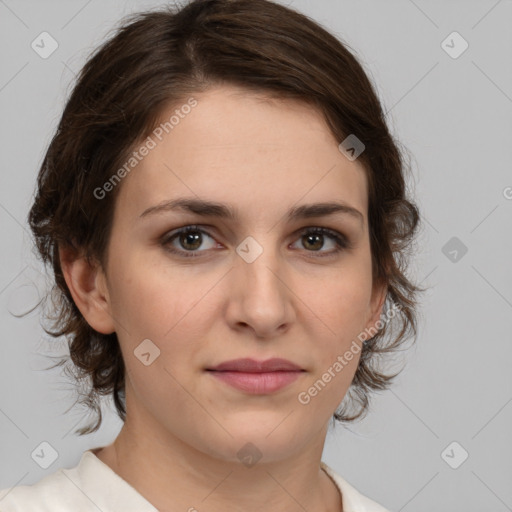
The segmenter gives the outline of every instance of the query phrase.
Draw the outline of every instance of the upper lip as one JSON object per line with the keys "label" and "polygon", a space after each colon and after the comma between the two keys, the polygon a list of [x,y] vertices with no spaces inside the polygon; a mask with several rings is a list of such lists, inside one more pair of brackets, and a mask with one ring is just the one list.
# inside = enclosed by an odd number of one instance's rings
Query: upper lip
{"label": "upper lip", "polygon": [[207,369],[207,370],[222,371],[234,371],[252,373],[259,373],[279,371],[302,371],[301,367],[288,360],[280,358],[273,358],[262,361],[246,358],[242,359],[238,359],[226,361],[216,366]]}

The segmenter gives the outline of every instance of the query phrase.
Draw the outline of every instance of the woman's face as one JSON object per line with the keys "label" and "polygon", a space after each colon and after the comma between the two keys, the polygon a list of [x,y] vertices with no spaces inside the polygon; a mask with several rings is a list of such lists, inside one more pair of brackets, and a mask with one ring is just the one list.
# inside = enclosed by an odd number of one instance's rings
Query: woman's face
{"label": "woman's face", "polygon": [[[268,102],[243,89],[222,86],[194,96],[197,106],[180,110],[179,122],[162,137],[151,136],[155,144],[121,182],[110,239],[105,286],[111,330],[116,330],[127,370],[128,422],[150,433],[158,443],[183,442],[204,453],[225,460],[239,461],[251,442],[266,461],[281,459],[324,439],[329,420],[346,393],[356,371],[360,353],[359,334],[378,320],[385,292],[372,289],[371,258],[368,227],[366,178],[361,163],[345,158],[320,114],[311,108],[291,101]],[[284,386],[278,388],[274,377],[262,374],[246,377],[247,388],[236,387],[210,369],[222,362],[246,357],[259,361],[278,358],[289,360],[300,368]],[[330,214],[305,209],[317,204],[336,203],[353,208],[352,214],[341,209]],[[164,207],[177,200],[214,203],[216,207]],[[161,115],[166,122],[175,112],[176,106]],[[180,235],[177,230],[194,225],[193,231]],[[315,228],[325,228],[329,233],[314,233]],[[232,211],[233,217],[218,213]],[[354,357],[343,357],[348,350]]]}

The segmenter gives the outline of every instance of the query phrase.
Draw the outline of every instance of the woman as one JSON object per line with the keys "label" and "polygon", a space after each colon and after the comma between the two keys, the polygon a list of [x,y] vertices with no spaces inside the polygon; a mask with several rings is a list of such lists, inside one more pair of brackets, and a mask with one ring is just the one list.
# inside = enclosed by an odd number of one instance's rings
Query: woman
{"label": "woman", "polygon": [[321,460],[329,421],[351,422],[367,412],[371,390],[385,389],[393,377],[381,371],[379,357],[398,348],[415,329],[415,295],[420,289],[405,277],[404,256],[420,220],[416,206],[407,198],[402,157],[387,128],[379,101],[362,67],[343,44],[310,19],[286,7],[264,0],[196,0],[181,8],[138,14],[94,54],[83,68],[42,165],[29,221],[42,259],[53,267],[59,300],[53,334],[70,338],[71,368],[78,380],[91,379],[82,401],[98,414],[96,423],[78,431],[81,435],[96,431],[101,424],[100,395],[112,396],[124,426],[112,444],[85,451],[77,467],[52,473],[33,486],[20,486],[0,492],[0,510],[147,511],[162,510],[383,511],[387,510],[362,494]]}

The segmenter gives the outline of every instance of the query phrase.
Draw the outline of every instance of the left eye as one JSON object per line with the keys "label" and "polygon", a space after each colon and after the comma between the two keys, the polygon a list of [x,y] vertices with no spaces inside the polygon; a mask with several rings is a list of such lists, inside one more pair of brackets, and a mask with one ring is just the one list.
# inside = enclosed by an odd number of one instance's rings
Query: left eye
{"label": "left eye", "polygon": [[319,252],[319,246],[323,247],[325,238],[327,238],[331,240],[332,251],[322,251],[321,257],[332,255],[349,248],[349,243],[345,236],[335,231],[325,228],[308,228],[300,233],[300,239],[305,247],[309,246],[312,252]]}
{"label": "left eye", "polygon": [[[200,256],[196,253],[206,252],[197,250],[204,244],[203,236],[205,235],[212,240],[208,249],[214,248],[216,243],[212,236],[207,232],[197,226],[187,226],[165,235],[161,243],[169,252],[186,257],[195,257]],[[335,231],[325,228],[306,228],[299,233],[300,237],[298,241],[302,241],[308,252],[313,252],[320,253],[318,257],[330,256],[350,247],[349,242],[345,236]],[[325,246],[324,239],[327,238],[331,240],[331,251],[319,251]],[[174,242],[178,242],[183,249],[177,248]]]}

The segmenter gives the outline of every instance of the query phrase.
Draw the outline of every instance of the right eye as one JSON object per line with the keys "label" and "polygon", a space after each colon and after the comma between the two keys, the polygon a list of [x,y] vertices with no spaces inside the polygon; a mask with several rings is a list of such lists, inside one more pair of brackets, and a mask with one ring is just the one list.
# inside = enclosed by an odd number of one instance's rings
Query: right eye
{"label": "right eye", "polygon": [[[204,235],[213,240],[213,237],[204,230],[195,225],[190,225],[171,232],[165,235],[161,241],[161,244],[164,248],[172,253],[185,257],[196,257],[201,255],[195,253],[207,252],[196,250],[204,244]],[[180,245],[181,249],[176,247],[175,243]],[[215,244],[213,243],[209,248],[213,248]]]}

